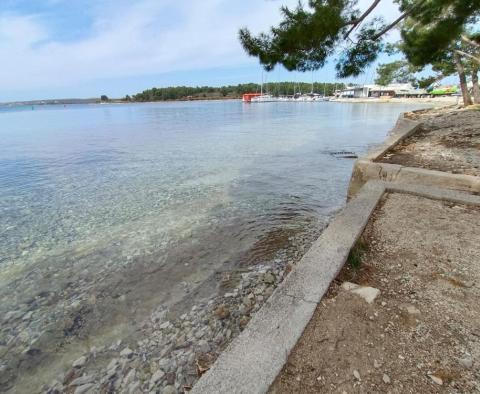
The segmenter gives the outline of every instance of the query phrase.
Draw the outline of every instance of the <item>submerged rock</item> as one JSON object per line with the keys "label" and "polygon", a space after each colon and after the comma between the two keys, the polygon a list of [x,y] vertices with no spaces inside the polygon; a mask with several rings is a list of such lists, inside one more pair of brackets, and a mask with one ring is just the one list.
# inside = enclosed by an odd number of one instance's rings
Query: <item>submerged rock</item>
{"label": "submerged rock", "polygon": [[230,315],[230,310],[223,305],[220,305],[215,311],[214,313],[217,317],[219,319],[223,319],[221,320],[228,318]]}
{"label": "submerged rock", "polygon": [[[102,390],[135,394],[143,392],[170,393],[184,392],[183,386],[193,386],[201,374],[209,368],[224,348],[226,343],[240,333],[249,322],[253,312],[257,311],[272,293],[287,271],[287,259],[283,257],[274,264],[262,265],[249,268],[247,272],[238,273],[229,283],[228,292],[215,295],[206,300],[200,300],[188,309],[179,311],[178,318],[174,312],[168,322],[165,308],[158,308],[142,323],[141,328],[145,337],[127,346],[118,341],[109,346],[98,349],[92,348],[90,352],[74,362],[76,368],[72,368],[72,374],[65,380],[64,389],[70,386],[69,391],[80,388],[85,389],[85,393]],[[106,360],[110,359],[109,365],[103,369],[97,380],[92,376],[79,376],[85,366],[95,363],[97,353]]]}
{"label": "submerged rock", "polygon": [[91,383],[95,380],[93,375],[84,375],[78,378],[77,378],[71,382],[71,385],[74,386],[80,386],[88,384],[86,383]]}
{"label": "submerged rock", "polygon": [[150,387],[154,387],[165,375],[165,373],[160,369],[153,374],[150,380]]}
{"label": "submerged rock", "polygon": [[120,352],[120,356],[124,357],[129,358],[133,355],[133,351],[129,348],[128,347],[124,349]]}
{"label": "submerged rock", "polygon": [[264,280],[265,283],[270,284],[274,284],[275,282],[275,277],[271,272],[267,272],[264,276],[263,280]]}
{"label": "submerged rock", "polygon": [[90,383],[86,384],[81,386],[79,386],[75,389],[74,394],[84,394],[88,392],[94,388],[94,384]]}
{"label": "submerged rock", "polygon": [[211,349],[210,346],[207,341],[203,340],[200,340],[197,346],[200,352],[204,353],[208,353]]}
{"label": "submerged rock", "polygon": [[87,358],[86,356],[82,356],[73,362],[72,366],[75,368],[80,368],[84,366],[87,360]]}
{"label": "submerged rock", "polygon": [[177,392],[177,391],[173,385],[168,385],[163,389],[162,394],[176,394]]}

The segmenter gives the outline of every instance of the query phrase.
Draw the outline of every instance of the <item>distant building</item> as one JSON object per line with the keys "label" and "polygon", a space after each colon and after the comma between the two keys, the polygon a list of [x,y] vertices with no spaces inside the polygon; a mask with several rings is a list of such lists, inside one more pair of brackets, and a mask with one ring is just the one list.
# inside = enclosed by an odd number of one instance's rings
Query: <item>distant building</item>
{"label": "distant building", "polygon": [[339,98],[367,98],[369,94],[369,90],[367,86],[367,85],[363,86],[351,86],[347,87],[342,90],[338,90],[335,92],[335,96]]}
{"label": "distant building", "polygon": [[346,87],[345,89],[336,91],[335,96],[339,98],[378,98],[385,97],[383,98],[394,97],[422,97],[429,96],[429,93],[424,89],[417,89],[407,82],[406,84],[392,84],[385,86],[377,85],[373,84],[369,85],[355,86]]}

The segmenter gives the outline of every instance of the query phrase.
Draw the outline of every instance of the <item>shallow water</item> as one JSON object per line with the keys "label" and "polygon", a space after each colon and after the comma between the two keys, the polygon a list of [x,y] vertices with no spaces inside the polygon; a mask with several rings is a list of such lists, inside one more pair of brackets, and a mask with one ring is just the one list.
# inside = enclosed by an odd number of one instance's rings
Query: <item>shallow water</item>
{"label": "shallow water", "polygon": [[[344,204],[353,160],[335,157],[334,151],[353,151],[360,155],[373,145],[382,142],[401,112],[421,107],[401,104],[293,103],[244,104],[237,101],[116,105],[39,106],[19,109],[0,109],[0,315],[4,316],[0,336],[0,388],[9,388],[15,377],[13,371],[39,348],[43,353],[63,347],[105,342],[132,332],[137,324],[156,306],[163,304],[172,308],[189,293],[220,271],[261,263],[283,252],[285,256],[300,256],[307,242],[315,237],[331,215]],[[215,282],[204,293],[215,290]]]}

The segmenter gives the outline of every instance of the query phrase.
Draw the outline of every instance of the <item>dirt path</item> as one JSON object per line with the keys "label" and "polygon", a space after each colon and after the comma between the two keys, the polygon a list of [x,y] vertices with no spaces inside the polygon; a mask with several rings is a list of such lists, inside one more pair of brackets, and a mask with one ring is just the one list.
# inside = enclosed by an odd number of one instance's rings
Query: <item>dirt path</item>
{"label": "dirt path", "polygon": [[[372,217],[351,258],[318,307],[313,317],[270,390],[270,393],[480,393],[480,224],[480,209],[400,194],[391,194],[386,196]],[[358,295],[339,286],[347,281],[379,289],[380,293],[371,304]],[[360,269],[351,267],[360,263]]]}
{"label": "dirt path", "polygon": [[409,114],[408,117],[422,122],[421,130],[405,140],[384,155],[377,161],[413,167],[417,167],[448,172],[456,174],[463,174],[480,176],[480,108],[472,109],[453,109],[448,111],[444,109],[420,111]]}

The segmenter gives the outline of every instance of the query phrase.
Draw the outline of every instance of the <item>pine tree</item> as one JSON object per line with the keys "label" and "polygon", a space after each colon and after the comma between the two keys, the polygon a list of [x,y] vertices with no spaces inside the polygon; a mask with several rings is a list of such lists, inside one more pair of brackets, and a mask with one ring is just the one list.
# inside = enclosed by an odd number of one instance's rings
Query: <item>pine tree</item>
{"label": "pine tree", "polygon": [[413,85],[417,85],[417,80],[415,74],[418,70],[411,66],[408,61],[404,60],[397,60],[393,62],[389,63],[381,64],[377,67],[377,78],[375,79],[375,83],[384,86],[388,85],[392,83],[410,83]]}
{"label": "pine tree", "polygon": [[[302,71],[315,70],[324,66],[328,58],[334,55],[339,55],[336,65],[337,77],[358,76],[366,67],[374,61],[385,47],[385,35],[407,18],[417,23],[402,28],[402,38],[408,45],[409,50],[407,57],[412,65],[423,66],[435,60],[451,43],[460,34],[462,27],[472,19],[479,15],[480,0],[399,0],[399,9],[401,14],[398,18],[388,23],[381,18],[373,18],[369,17],[381,0],[374,0],[366,10],[359,9],[355,0],[309,0],[307,6],[300,4],[292,10],[284,6],[281,10],[283,18],[277,27],[272,27],[270,32],[254,36],[246,27],[240,30],[239,37],[244,49],[252,56],[257,57],[266,70],[271,70],[280,63],[287,69]],[[417,37],[418,25],[426,26]]]}

